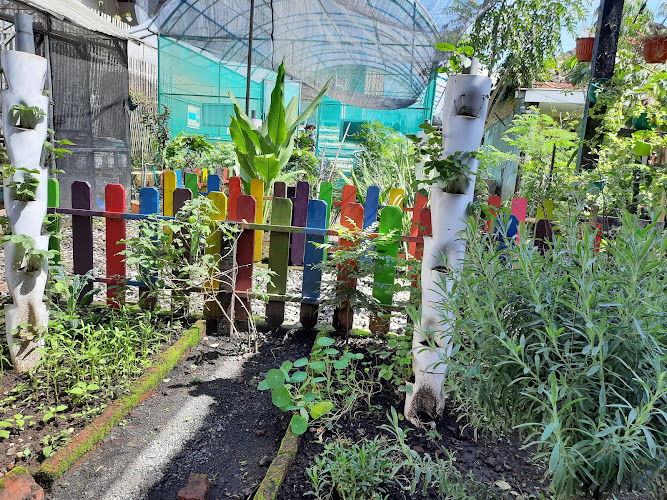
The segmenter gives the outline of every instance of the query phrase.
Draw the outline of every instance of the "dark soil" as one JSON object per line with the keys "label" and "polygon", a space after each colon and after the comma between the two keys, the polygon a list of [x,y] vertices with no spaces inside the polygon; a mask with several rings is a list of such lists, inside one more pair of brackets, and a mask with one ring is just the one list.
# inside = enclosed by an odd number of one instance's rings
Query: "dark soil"
{"label": "dark soil", "polygon": [[[46,497],[51,500],[93,499],[175,499],[179,490],[185,486],[191,474],[207,474],[212,483],[209,499],[245,499],[252,495],[265,475],[268,466],[277,452],[291,416],[272,405],[270,392],[259,392],[256,387],[268,370],[278,367],[285,360],[294,360],[309,354],[316,333],[284,330],[260,334],[257,354],[244,354],[242,337],[222,338],[208,337],[170,373],[154,394],[137,407],[120,427],[115,427],[100,446],[78,467],[57,481]],[[202,418],[182,410],[204,400]]]}
{"label": "dark soil", "polygon": [[[425,432],[415,429],[409,433],[407,442],[413,450],[433,456],[438,455],[444,458],[441,446],[453,453],[456,459],[455,466],[465,476],[472,473],[477,480],[489,486],[489,494],[479,498],[512,498],[508,491],[504,496],[501,489],[493,484],[497,481],[506,481],[511,487],[511,491],[527,496],[545,490],[544,473],[530,463],[529,451],[522,450],[518,437],[495,439],[480,435],[476,441],[472,427],[465,427],[464,420],[457,421],[458,416],[447,409],[437,423],[436,429],[443,438],[438,444],[428,439]],[[402,394],[386,389],[373,397],[371,411],[359,411],[353,418],[341,421],[336,433],[337,438],[357,442],[363,439],[372,439],[377,435],[388,435],[385,430],[377,429],[379,425],[389,423],[386,415],[392,406],[402,413],[404,398]],[[323,445],[316,441],[316,434],[310,430],[304,435],[297,457],[280,491],[279,498],[283,500],[301,498],[311,487],[305,469],[313,465],[315,456],[323,451]],[[412,496],[396,487],[391,490],[390,499],[421,498],[439,498],[437,491],[430,492],[425,497],[418,492]],[[401,423],[402,428],[415,428],[408,421]],[[332,439],[331,434],[323,439]]]}
{"label": "dark soil", "polygon": [[[454,464],[468,485],[467,478],[474,478],[473,498],[483,500],[539,498],[540,493],[547,499],[552,496],[548,480],[545,476],[546,464],[536,464],[532,459],[532,450],[522,448],[522,439],[516,434],[495,439],[480,429],[477,434],[466,418],[447,407],[434,427],[443,439],[435,440],[406,420],[400,424],[403,429],[414,429],[408,433],[407,444],[421,455],[427,454],[447,458],[442,449],[448,450],[455,458]],[[392,407],[402,414],[405,396],[387,382],[380,393],[373,395],[370,408],[361,408],[350,417],[339,420],[333,430],[312,427],[303,435],[297,456],[279,490],[278,499],[287,500],[305,497],[305,493],[313,489],[305,470],[314,464],[316,457],[324,451],[324,443],[342,440],[352,443],[369,440],[379,435],[391,436],[378,426],[389,423],[387,416]],[[388,485],[389,499],[394,500],[413,498],[439,499],[438,492],[429,490],[426,496],[421,494],[421,484],[415,495],[401,489],[399,485]],[[655,497],[647,493],[628,493],[617,498],[621,500],[638,500],[667,499],[667,495]],[[357,338],[351,340],[351,351],[364,352],[363,346],[374,340]],[[365,351],[366,359],[370,358]]]}
{"label": "dark soil", "polygon": [[[61,393],[57,401],[54,392],[41,389],[37,391],[32,391],[30,375],[26,374],[17,374],[4,367],[5,371],[0,379],[0,420],[14,420],[15,415],[26,417],[23,431],[12,427],[10,437],[0,441],[0,477],[16,466],[26,467],[33,475],[46,458],[42,453],[44,437],[63,436],[54,444],[53,449],[58,449],[96,418],[115,398],[115,396],[103,397],[90,401],[88,405],[76,404],[67,394]],[[193,324],[193,320],[183,325],[181,330],[175,331],[172,337],[172,343],[166,343],[159,346],[158,351],[152,358],[157,357],[179,339],[183,332]],[[68,408],[49,421],[43,422],[44,415],[48,408],[64,405]],[[26,449],[30,450],[30,454],[25,454]]]}
{"label": "dark soil", "polygon": [[195,440],[183,443],[182,452],[173,460],[160,481],[152,486],[144,498],[148,500],[158,500],[175,498],[179,489],[186,484],[191,473],[205,474],[214,479],[209,496],[210,499],[245,499],[254,493],[263,478],[270,463],[277,453],[291,416],[281,411],[271,403],[270,391],[262,392],[255,389],[270,369],[277,368],[286,360],[294,360],[309,355],[315,333],[299,331],[284,337],[278,333],[267,336],[253,359],[245,363],[242,375],[234,381],[220,380],[199,384],[190,391],[193,397],[205,393],[217,401]]}

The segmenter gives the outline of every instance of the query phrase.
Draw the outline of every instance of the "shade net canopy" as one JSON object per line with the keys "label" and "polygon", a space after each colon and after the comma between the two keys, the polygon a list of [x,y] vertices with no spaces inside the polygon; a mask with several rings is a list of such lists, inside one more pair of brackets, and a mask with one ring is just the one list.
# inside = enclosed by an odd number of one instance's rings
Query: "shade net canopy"
{"label": "shade net canopy", "polygon": [[[252,65],[275,71],[284,60],[288,75],[317,91],[331,78],[327,95],[346,104],[371,109],[398,109],[408,107],[417,101],[433,77],[437,62],[444,54],[435,50],[433,45],[438,41],[455,42],[473,17],[478,7],[474,0],[289,0],[255,0]],[[241,63],[247,60],[250,18],[250,0],[137,0],[137,20],[142,24],[148,24],[161,35],[202,50],[218,59],[221,64]]]}

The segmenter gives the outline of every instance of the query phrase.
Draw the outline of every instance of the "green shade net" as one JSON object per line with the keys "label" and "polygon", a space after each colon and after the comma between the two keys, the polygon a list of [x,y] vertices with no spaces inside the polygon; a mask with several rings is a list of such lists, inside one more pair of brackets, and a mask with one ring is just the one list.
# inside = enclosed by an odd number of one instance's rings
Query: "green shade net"
{"label": "green shade net", "polygon": [[[360,108],[386,110],[406,108],[418,102],[433,79],[434,69],[444,55],[433,48],[435,41],[456,41],[480,6],[472,0],[322,0],[256,0],[254,13],[253,48],[253,64],[257,69],[275,70],[284,59],[289,77],[303,83],[305,98],[309,89],[319,89],[331,78],[327,96],[342,103]],[[202,52],[211,62],[215,61],[233,70],[239,77],[245,74],[237,70],[244,65],[248,57],[249,0],[137,0],[137,17],[143,28],[148,28],[183,45]],[[240,87],[236,96],[245,96],[245,90]],[[255,74],[255,83],[264,79]]]}

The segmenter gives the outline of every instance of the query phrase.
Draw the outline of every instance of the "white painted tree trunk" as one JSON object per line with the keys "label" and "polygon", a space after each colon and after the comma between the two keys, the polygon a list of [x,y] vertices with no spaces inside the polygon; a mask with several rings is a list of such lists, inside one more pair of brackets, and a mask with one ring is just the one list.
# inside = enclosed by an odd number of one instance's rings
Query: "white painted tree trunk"
{"label": "white painted tree trunk", "polygon": [[[464,229],[469,215],[468,208],[473,199],[478,160],[471,158],[466,162],[473,173],[464,194],[449,194],[437,188],[432,188],[431,199],[432,237],[424,237],[424,252],[421,277],[422,297],[421,322],[415,325],[413,340],[413,369],[415,380],[412,386],[412,394],[407,395],[403,414],[412,422],[418,425],[423,417],[435,418],[444,410],[445,398],[442,390],[446,373],[446,361],[452,350],[450,333],[448,323],[441,317],[442,286],[451,291],[452,283],[446,281],[438,269],[445,266],[458,267],[465,255],[465,246],[457,234]],[[443,123],[443,153],[444,158],[458,152],[476,152],[481,143],[491,87],[490,77],[475,75],[451,75],[448,80],[444,96]],[[426,348],[426,337],[432,338],[437,348]]]}
{"label": "white painted tree trunk", "polygon": [[[15,167],[38,170],[38,174],[31,174],[39,180],[34,201],[22,201],[15,199],[13,189],[7,187],[12,180],[22,182],[27,173],[18,169],[12,177],[4,180],[4,200],[12,234],[30,235],[35,241],[35,249],[48,250],[49,236],[40,234],[47,209],[47,191],[48,169],[42,166],[43,158],[43,145],[47,135],[47,120],[44,116],[34,129],[22,129],[11,125],[10,109],[19,103],[29,107],[36,106],[48,113],[49,98],[43,95],[47,66],[46,59],[29,53],[16,51],[1,51],[0,62],[10,88],[2,91],[2,122],[10,164]],[[25,323],[38,327],[48,327],[48,310],[43,300],[47,276],[47,260],[42,260],[39,271],[28,272],[22,264],[24,257],[24,248],[7,241],[5,245],[5,270],[8,287],[13,303],[5,306],[7,340],[10,346],[10,352],[15,371],[24,372],[34,367],[39,359],[37,348],[43,345],[43,341],[29,342],[13,336],[11,331]]]}

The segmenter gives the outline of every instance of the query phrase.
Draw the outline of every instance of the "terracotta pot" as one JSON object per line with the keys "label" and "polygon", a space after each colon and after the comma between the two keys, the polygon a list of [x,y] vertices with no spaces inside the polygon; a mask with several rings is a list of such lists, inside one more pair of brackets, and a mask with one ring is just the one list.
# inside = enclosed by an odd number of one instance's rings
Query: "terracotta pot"
{"label": "terracotta pot", "polygon": [[594,37],[576,38],[576,47],[575,52],[578,62],[591,62],[592,58],[593,50],[595,39]]}
{"label": "terracotta pot", "polygon": [[643,53],[645,61],[649,63],[663,63],[667,62],[667,35],[658,35],[644,40],[644,48]]}

